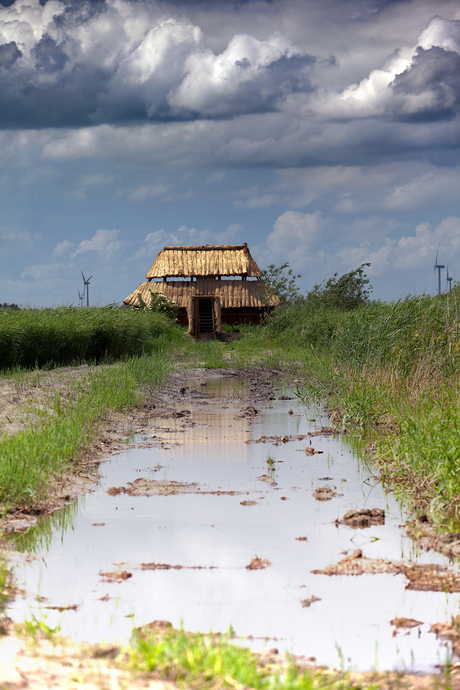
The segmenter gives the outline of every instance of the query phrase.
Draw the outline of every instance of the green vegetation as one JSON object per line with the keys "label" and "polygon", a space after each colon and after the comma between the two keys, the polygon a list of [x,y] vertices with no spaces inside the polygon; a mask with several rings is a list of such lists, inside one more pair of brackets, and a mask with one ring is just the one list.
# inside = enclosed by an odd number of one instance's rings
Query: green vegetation
{"label": "green vegetation", "polygon": [[111,307],[93,308],[60,307],[52,309],[0,309],[0,370],[10,370],[16,368],[48,368],[85,362],[94,363],[115,361],[123,357],[141,355],[155,349],[154,340],[171,328],[171,323],[163,313]]}
{"label": "green vegetation", "polygon": [[176,319],[179,312],[179,306],[160,292],[154,292],[149,288],[150,299],[147,304],[139,291],[138,296],[139,306],[141,310],[146,311],[162,313],[171,319]]}
{"label": "green vegetation", "polygon": [[320,671],[302,670],[292,661],[284,668],[274,668],[269,665],[260,665],[258,656],[250,650],[236,644],[233,633],[204,635],[200,633],[186,633],[183,629],[177,630],[171,627],[161,635],[154,630],[149,632],[146,628],[134,632],[130,653],[132,666],[136,671],[153,672],[161,677],[180,685],[190,688],[253,688],[257,690],[320,690],[327,687],[332,689],[359,688],[361,684],[352,683],[347,674],[336,673],[334,678]]}
{"label": "green vegetation", "polygon": [[50,393],[51,408],[35,407],[32,400],[29,410],[36,417],[26,429],[10,436],[5,435],[0,438],[0,501],[11,503],[33,503],[45,496],[51,479],[71,469],[94,438],[100,424],[110,410],[127,410],[142,403],[141,388],[146,385],[153,388],[166,378],[171,366],[160,352],[148,357],[134,358],[110,367],[98,367],[70,382],[64,392]]}
{"label": "green vegetation", "polygon": [[1,621],[6,612],[6,606],[8,601],[11,597],[13,592],[12,575],[11,571],[8,568],[8,566],[4,559],[0,557],[0,635],[4,634]]}
{"label": "green vegetation", "polygon": [[[297,391],[299,397],[327,401],[328,407],[334,409],[333,422],[352,428],[375,440],[376,458],[384,479],[399,487],[405,497],[416,499],[416,510],[428,509],[432,521],[456,528],[460,519],[460,445],[458,441],[460,429],[460,292],[456,290],[438,297],[414,297],[388,304],[369,301],[366,277],[361,268],[340,279],[335,278],[316,288],[303,299],[277,307],[261,333],[251,335],[253,351],[257,351],[264,340],[270,351],[267,361],[284,358],[284,368],[295,362],[296,372],[306,381]],[[345,284],[353,290],[344,290],[347,304],[355,307],[346,309],[336,293],[337,286]],[[246,351],[250,344],[248,339],[243,347]]]}

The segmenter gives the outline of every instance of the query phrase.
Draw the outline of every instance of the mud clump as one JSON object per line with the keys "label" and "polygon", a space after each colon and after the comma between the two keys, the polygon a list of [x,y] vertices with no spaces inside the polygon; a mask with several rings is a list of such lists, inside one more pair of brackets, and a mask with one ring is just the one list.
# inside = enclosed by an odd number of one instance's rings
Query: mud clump
{"label": "mud clump", "polygon": [[256,556],[256,557],[252,559],[250,563],[246,566],[246,569],[251,570],[257,570],[264,569],[270,565],[271,565],[270,561],[266,559],[261,559],[261,558]]}
{"label": "mud clump", "polygon": [[309,436],[313,437],[318,436],[330,436],[344,434],[349,433],[345,430],[340,430],[333,427],[328,427],[322,426],[314,432],[309,432]]}
{"label": "mud clump", "polygon": [[316,454],[323,454],[323,451],[321,450],[315,450],[315,448],[311,446],[307,446],[306,448],[301,451],[301,452],[305,452],[307,455],[312,456]]}
{"label": "mud clump", "polygon": [[266,483],[272,486],[277,486],[277,482],[271,477],[268,475],[262,475],[257,478],[258,480]]}
{"label": "mud clump", "polygon": [[301,606],[304,608],[308,608],[314,603],[318,601],[321,601],[321,598],[319,598],[314,595],[312,595],[312,596],[306,599],[302,600],[300,600]]}
{"label": "mud clump", "polygon": [[333,490],[337,487],[332,488],[328,486],[323,486],[325,487],[320,487],[316,489],[313,493],[314,496],[317,501],[328,501],[335,497],[339,496],[339,494]]}
{"label": "mud clump", "polygon": [[160,564],[151,562],[153,563],[141,563],[140,569],[144,571],[149,570],[168,570],[172,569],[179,570],[184,567],[180,565]]}
{"label": "mud clump", "polygon": [[240,411],[236,417],[237,418],[242,418],[251,419],[259,415],[261,411],[252,406],[248,406]]}
{"label": "mud clump", "polygon": [[103,578],[101,581],[107,583],[120,583],[132,577],[132,573],[122,570],[118,570],[111,572],[104,572],[100,571],[99,575]]}
{"label": "mud clump", "polygon": [[251,500],[240,501],[240,505],[245,506],[252,506],[257,505],[257,502],[252,500]]}
{"label": "mud clump", "polygon": [[450,619],[452,620],[442,623],[436,623],[430,626],[429,632],[434,633],[436,637],[444,639],[452,643],[452,652],[457,658],[460,657],[460,615]]}
{"label": "mud clump", "polygon": [[247,444],[269,443],[273,445],[277,445],[284,444],[291,441],[301,441],[308,437],[306,435],[287,435],[283,436],[262,436],[258,439],[249,439],[244,442]]}
{"label": "mud clump", "polygon": [[406,532],[408,536],[415,540],[421,548],[427,551],[433,550],[451,558],[460,558],[460,533],[456,532],[438,532],[427,523],[427,519],[424,514],[416,524],[408,524],[406,528]]}
{"label": "mud clump", "polygon": [[400,629],[411,629],[423,625],[423,622],[414,619],[402,617],[396,617],[390,621],[390,624],[394,626],[395,630]]}
{"label": "mud clump", "polygon": [[228,495],[233,496],[248,492],[216,490],[202,490],[197,483],[189,483],[173,481],[152,480],[140,477],[133,482],[128,483],[126,487],[112,487],[107,490],[108,494],[114,496],[122,494],[126,494],[130,496],[165,496],[183,494],[222,495]]}
{"label": "mud clump", "polygon": [[373,509],[360,509],[348,511],[341,519],[335,521],[335,525],[345,525],[357,529],[367,528],[371,526],[385,525],[385,511],[382,509],[375,508]]}
{"label": "mud clump", "polygon": [[416,591],[447,592],[451,593],[460,592],[460,574],[448,570],[442,566],[434,564],[417,564],[389,561],[381,559],[370,559],[363,556],[362,549],[358,549],[340,561],[323,569],[311,570],[313,574],[356,576],[366,574],[403,574],[407,580],[406,589]]}

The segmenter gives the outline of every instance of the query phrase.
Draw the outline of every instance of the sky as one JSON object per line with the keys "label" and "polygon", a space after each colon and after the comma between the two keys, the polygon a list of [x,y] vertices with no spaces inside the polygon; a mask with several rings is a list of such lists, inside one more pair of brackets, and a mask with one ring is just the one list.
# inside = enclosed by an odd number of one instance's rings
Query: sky
{"label": "sky", "polygon": [[[434,267],[436,252],[455,280],[460,280],[460,0],[91,0],[0,0],[0,301],[37,307],[78,303],[83,289],[81,270],[90,280],[90,302],[99,305],[123,301],[141,282],[164,245],[247,244],[260,268],[289,262],[303,291],[337,273],[341,275],[367,262],[374,299],[393,300],[412,294],[435,293],[437,282]],[[446,269],[442,270],[442,289],[446,288]]]}

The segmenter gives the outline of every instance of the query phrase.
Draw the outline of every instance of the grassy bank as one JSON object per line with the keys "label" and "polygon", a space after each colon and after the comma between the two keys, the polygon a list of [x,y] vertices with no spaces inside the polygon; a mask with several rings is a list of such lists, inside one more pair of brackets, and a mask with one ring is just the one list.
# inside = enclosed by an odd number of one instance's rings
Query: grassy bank
{"label": "grassy bank", "polygon": [[60,307],[52,309],[0,309],[0,370],[46,368],[85,363],[113,362],[125,357],[148,353],[155,350],[155,340],[171,327],[171,322],[162,314],[129,309]]}
{"label": "grassy bank", "polygon": [[[50,628],[43,621],[31,620],[20,626],[14,647],[16,656],[0,669],[0,684],[7,682],[5,687],[16,687],[19,683],[42,687],[58,686],[121,690],[125,688],[176,688],[256,690],[368,690],[416,687],[420,690],[452,687],[453,679],[448,671],[442,675],[419,677],[394,672],[386,673],[358,673],[345,670],[303,666],[293,657],[282,655],[272,650],[257,654],[243,647],[232,633],[206,635],[152,625],[134,632],[131,645],[123,650],[112,645],[92,646],[75,644],[59,637],[59,630]],[[8,644],[8,639],[0,638],[0,654],[2,642]]]}
{"label": "grassy bank", "polygon": [[[131,335],[126,336],[124,343],[137,342],[137,350],[147,350],[149,354],[127,357],[124,351],[106,347],[99,350],[103,360],[114,358],[116,352],[124,358],[113,365],[95,366],[63,373],[63,383],[59,381],[60,371],[56,372],[52,382],[41,378],[42,374],[18,369],[8,377],[14,400],[15,390],[26,399],[21,410],[28,422],[25,427],[13,434],[4,433],[0,437],[0,502],[4,508],[15,504],[32,505],[45,498],[54,479],[75,468],[79,460],[100,432],[102,423],[111,411],[126,411],[142,403],[146,388],[152,390],[165,380],[172,366],[170,353],[183,343],[183,333],[160,315],[128,312],[126,319],[124,311],[100,310],[96,317],[89,309],[87,315],[95,320],[88,328],[93,335],[111,323],[122,339],[124,326],[133,327]],[[58,342],[60,349],[85,320],[84,310],[64,310],[63,338]],[[120,318],[120,322],[114,323],[113,314]],[[53,319],[61,310],[53,310]],[[64,328],[67,316],[69,329]],[[40,338],[47,331],[43,327]],[[46,356],[42,352],[36,360]]]}
{"label": "grassy bank", "polygon": [[264,362],[269,365],[289,368],[305,381],[299,392],[300,397],[320,400],[334,410],[332,420],[375,441],[376,459],[384,479],[400,489],[404,496],[413,499],[416,511],[428,510],[431,520],[452,528],[460,522],[460,376],[460,295],[454,291],[448,295],[408,299],[390,304],[370,303],[352,311],[318,308],[312,309],[307,301],[278,309],[263,329],[251,331],[241,343],[235,344],[235,362],[250,362],[255,353],[265,351]]}

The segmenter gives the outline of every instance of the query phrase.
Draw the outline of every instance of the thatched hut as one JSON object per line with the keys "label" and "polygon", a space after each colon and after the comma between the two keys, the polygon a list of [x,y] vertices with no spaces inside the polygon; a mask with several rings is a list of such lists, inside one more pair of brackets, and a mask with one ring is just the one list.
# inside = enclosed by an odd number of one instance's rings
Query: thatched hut
{"label": "thatched hut", "polygon": [[151,292],[159,292],[179,305],[178,321],[183,325],[189,325],[188,332],[196,336],[207,332],[222,333],[222,324],[259,323],[263,313],[280,303],[279,299],[260,279],[260,271],[246,244],[240,245],[218,245],[165,247],[159,254],[146,276],[146,280],[124,300],[124,304],[139,308],[139,294],[144,302],[149,303]]}

